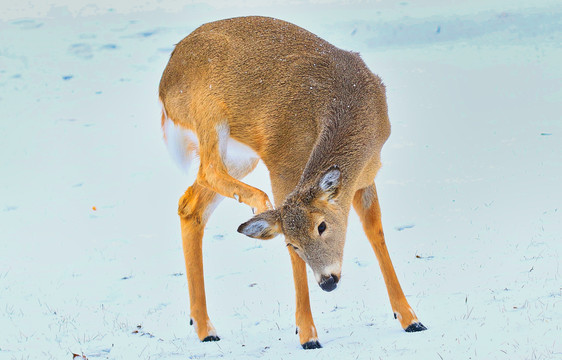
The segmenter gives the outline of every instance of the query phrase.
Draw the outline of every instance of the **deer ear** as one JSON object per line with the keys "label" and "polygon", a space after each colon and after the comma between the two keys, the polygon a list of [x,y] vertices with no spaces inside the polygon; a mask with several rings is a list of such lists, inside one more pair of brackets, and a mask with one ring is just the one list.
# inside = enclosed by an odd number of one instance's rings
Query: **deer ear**
{"label": "deer ear", "polygon": [[278,210],[270,210],[257,215],[252,218],[238,227],[237,231],[250,237],[265,240],[271,239],[281,233],[281,225]]}
{"label": "deer ear", "polygon": [[325,200],[331,200],[335,198],[339,193],[341,182],[341,172],[338,167],[334,165],[319,178],[318,186],[320,193],[319,198]]}

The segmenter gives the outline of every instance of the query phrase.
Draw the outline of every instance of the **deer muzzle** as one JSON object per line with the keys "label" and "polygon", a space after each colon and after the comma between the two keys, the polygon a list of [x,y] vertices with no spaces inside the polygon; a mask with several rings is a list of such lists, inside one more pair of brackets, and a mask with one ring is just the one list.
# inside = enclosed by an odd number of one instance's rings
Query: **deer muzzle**
{"label": "deer muzzle", "polygon": [[320,279],[319,285],[322,289],[323,290],[329,292],[333,291],[337,286],[338,280],[339,282],[339,278],[338,276],[334,274],[330,274],[329,276],[323,275],[321,277],[321,281]]}

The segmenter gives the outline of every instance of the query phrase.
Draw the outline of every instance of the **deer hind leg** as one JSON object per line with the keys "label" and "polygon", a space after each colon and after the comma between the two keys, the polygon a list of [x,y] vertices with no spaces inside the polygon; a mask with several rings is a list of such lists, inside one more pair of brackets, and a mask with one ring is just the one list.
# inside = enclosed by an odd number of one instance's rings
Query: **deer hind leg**
{"label": "deer hind leg", "polygon": [[185,259],[187,277],[190,301],[190,314],[191,318],[190,323],[194,325],[198,336],[201,341],[216,341],[220,340],[208,316],[206,305],[206,297],[205,293],[202,254],[202,240],[204,232],[204,227],[210,215],[222,197],[214,192],[197,184],[195,184],[188,188],[184,195],[179,199],[178,213],[180,217],[183,250]]}
{"label": "deer hind leg", "polygon": [[306,270],[306,264],[293,249],[289,247],[289,251],[292,263],[293,273],[296,295],[296,320],[297,330],[301,344],[304,349],[314,349],[322,347],[318,340],[316,328],[313,319],[310,306],[309,293]]}
{"label": "deer hind leg", "polygon": [[421,324],[406,299],[400,285],[393,266],[386,245],[381,220],[381,213],[375,186],[373,183],[372,185],[356,192],[353,202],[354,207],[360,218],[365,232],[369,240],[378,260],[386,286],[394,316],[399,320],[404,330],[408,332],[413,332],[426,330],[426,327]]}
{"label": "deer hind leg", "polygon": [[196,182],[201,185],[210,189],[226,197],[234,198],[238,201],[248,205],[260,213],[273,208],[268,197],[263,191],[242,182],[236,179],[240,173],[248,172],[256,166],[257,162],[257,154],[252,158],[237,157],[233,152],[240,150],[247,151],[252,149],[230,138],[229,125],[225,122],[216,124],[212,129],[207,128],[205,131],[198,130],[198,135],[200,151],[200,167]]}
{"label": "deer hind leg", "polygon": [[[202,256],[202,240],[206,223],[214,210],[224,197],[211,190],[195,182],[179,200],[178,213],[180,217],[182,240],[190,300],[191,324],[194,325],[199,339],[203,341],[216,341],[220,340],[208,316],[206,302]],[[227,160],[229,173],[240,179],[244,177],[256,167],[258,160],[254,158],[244,160],[238,157],[238,161],[233,161],[232,153]]]}

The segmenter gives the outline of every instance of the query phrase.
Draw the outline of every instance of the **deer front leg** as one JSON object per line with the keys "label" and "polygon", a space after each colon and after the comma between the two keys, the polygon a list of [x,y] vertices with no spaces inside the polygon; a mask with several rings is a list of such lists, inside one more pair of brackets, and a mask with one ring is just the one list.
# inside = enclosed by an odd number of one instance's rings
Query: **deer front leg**
{"label": "deer front leg", "polygon": [[375,186],[373,183],[372,185],[356,192],[353,202],[354,207],[360,218],[365,232],[377,257],[387,289],[392,309],[395,317],[400,321],[401,325],[406,332],[414,332],[426,330],[426,327],[420,323],[405,297],[400,285],[390,258],[385,242],[381,219],[381,213]]}
{"label": "deer front leg", "polygon": [[306,267],[305,263],[292,248],[288,248],[291,258],[293,273],[296,295],[296,323],[301,345],[305,349],[314,349],[322,347],[318,340],[316,328],[314,324],[310,307],[309,292],[307,280]]}
{"label": "deer front leg", "polygon": [[202,257],[202,240],[204,232],[204,227],[210,212],[207,208],[213,201],[217,201],[217,194],[194,183],[179,200],[178,213],[180,217],[183,249],[185,260],[190,302],[190,314],[191,318],[190,323],[194,326],[198,336],[201,341],[216,341],[220,340],[208,316],[206,304],[206,298],[204,284],[203,262]]}
{"label": "deer front leg", "polygon": [[227,145],[229,137],[228,125],[222,124],[212,129],[204,129],[198,136],[200,147],[200,156],[201,160],[200,167],[196,181],[200,185],[208,188],[226,197],[232,198],[251,207],[253,211],[259,213],[274,209],[267,195],[263,191],[242,182],[234,177],[229,173],[229,169],[234,172],[246,173],[252,170],[258,162],[250,165],[251,169],[239,169],[249,165],[239,164],[234,161],[229,166],[229,168],[225,165],[228,159],[227,150]]}
{"label": "deer front leg", "polygon": [[268,210],[272,210],[273,207],[267,195],[262,191],[256,188],[246,184],[234,178],[224,171],[213,166],[199,172],[202,176],[198,176],[197,180],[198,184],[206,187],[224,196],[232,198],[251,207],[254,213],[261,213]]}

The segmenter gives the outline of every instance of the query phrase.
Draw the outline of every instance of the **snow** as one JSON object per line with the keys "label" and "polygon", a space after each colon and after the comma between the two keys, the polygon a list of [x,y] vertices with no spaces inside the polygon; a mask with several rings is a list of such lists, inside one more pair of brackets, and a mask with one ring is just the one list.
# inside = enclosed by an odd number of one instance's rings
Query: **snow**
{"label": "snow", "polygon": [[[559,1],[433,1],[423,2],[309,0],[289,2],[248,0],[232,5],[230,1],[116,2],[107,0],[9,1],[0,6],[0,359],[70,359],[73,353],[92,359],[406,359],[562,359],[562,286],[560,260],[562,249],[562,217],[560,183],[562,175],[562,7]],[[234,230],[252,216],[250,209],[229,198],[221,203],[207,226],[204,243],[205,275],[209,313],[222,341],[201,344],[189,324],[188,295],[176,208],[178,199],[194,178],[176,168],[163,143],[156,87],[174,44],[202,23],[250,13],[276,17],[301,25],[340,47],[360,52],[369,67],[386,81],[392,134],[382,153],[383,166],[377,181],[388,247],[405,294],[427,331],[413,334],[403,332],[392,314],[380,270],[355,214],[351,212],[341,284],[333,293],[322,292],[309,272],[312,309],[323,349],[303,351],[294,332],[294,293],[289,258],[280,237],[270,241],[251,240]],[[246,181],[270,193],[266,170],[261,163]]]}

